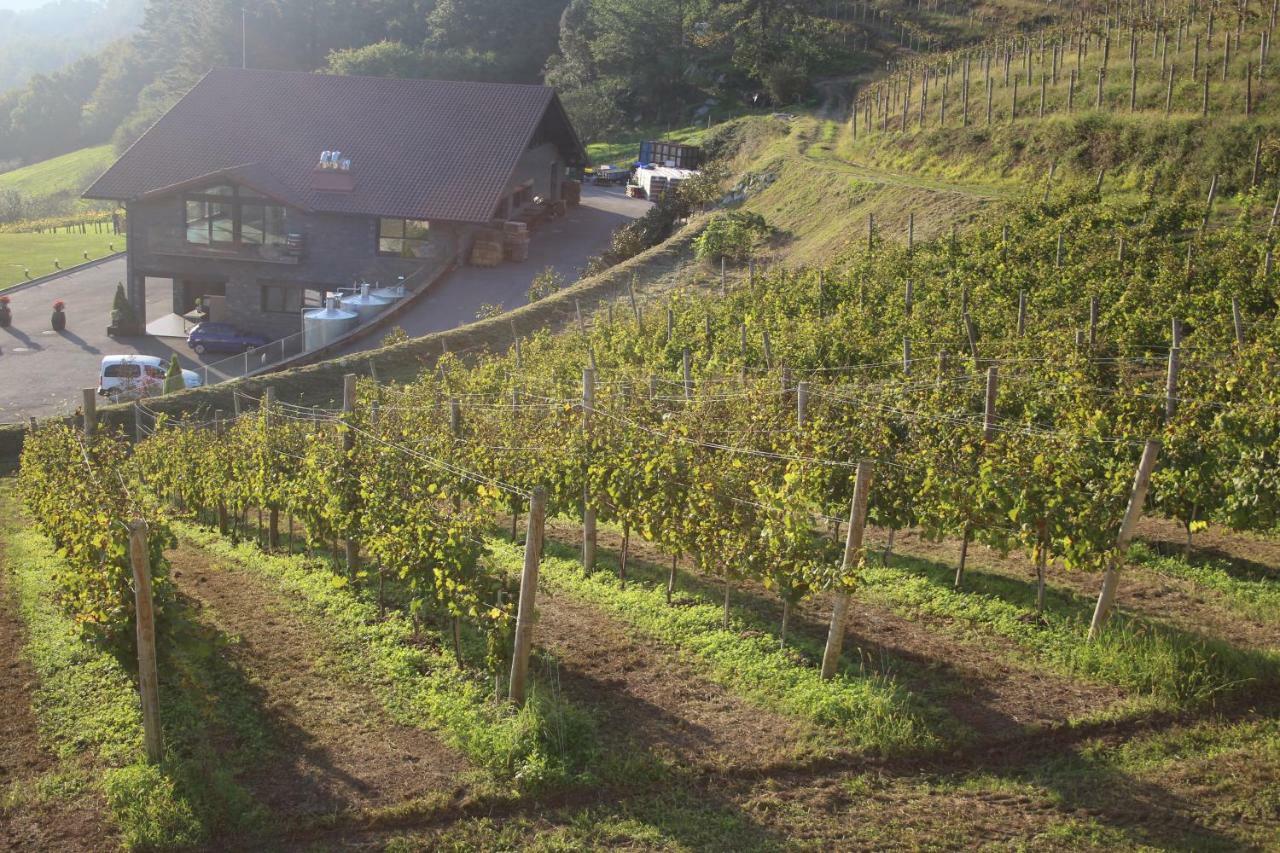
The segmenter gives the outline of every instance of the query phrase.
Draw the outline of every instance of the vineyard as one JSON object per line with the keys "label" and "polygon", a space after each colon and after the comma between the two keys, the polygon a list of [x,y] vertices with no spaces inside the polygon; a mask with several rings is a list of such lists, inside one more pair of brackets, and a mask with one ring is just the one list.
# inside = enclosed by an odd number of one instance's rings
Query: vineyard
{"label": "vineyard", "polygon": [[[874,228],[820,269],[748,268],[650,300],[641,293],[489,355],[443,354],[418,380],[402,385],[349,378],[327,407],[236,393],[234,409],[174,417],[137,405],[132,433],[47,423],[27,437],[16,492],[43,535],[15,537],[19,600],[98,644],[104,702],[142,661],[144,718],[52,738],[105,764],[105,809],[127,845],[188,844],[285,832],[283,838],[496,846],[540,826],[568,845],[787,847],[786,835],[883,843],[848,823],[869,802],[894,801],[921,843],[936,843],[913,772],[944,773],[939,790],[976,807],[969,826],[989,840],[1035,837],[1041,845],[1265,845],[1276,829],[1274,698],[1280,679],[1275,533],[1280,502],[1280,390],[1270,205],[1243,194],[1234,225],[1206,230],[1207,200],[1104,201],[1093,182],[1067,182],[1034,194],[962,236],[892,242]],[[375,779],[378,792],[321,785],[304,803],[256,768],[293,741],[269,729],[241,668],[258,656],[283,670],[298,727],[321,726],[335,762]],[[1176,824],[1133,816],[1159,797],[1157,778],[1190,742],[1223,757],[1260,749],[1266,758],[1234,782],[1252,791],[1243,807],[1230,786],[1201,810],[1159,806]],[[429,764],[415,774],[371,762],[381,751],[359,735],[370,725]],[[322,681],[273,648],[280,642],[326,661]],[[1093,785],[1103,777],[1139,787],[1114,810]],[[784,816],[759,803],[766,791],[798,798],[800,814]],[[71,685],[41,701],[66,714],[79,705]],[[626,801],[621,807],[587,806],[599,786]],[[223,769],[209,775],[209,738],[228,751]],[[346,708],[335,721],[313,707],[318,694]],[[725,782],[728,800],[702,791],[700,773]],[[997,827],[1014,811],[1022,828],[1002,837]],[[524,812],[522,803],[546,803],[556,817]],[[1229,557],[1251,541],[1262,558]],[[332,824],[333,801],[356,811]],[[695,798],[670,814],[671,796]]]}
{"label": "vineyard", "polygon": [[[18,849],[752,850],[926,848],[1269,850],[1280,844],[1280,288],[1273,7],[1244,3],[1064,11],[1049,29],[901,59],[857,89],[848,118],[753,116],[705,138],[743,137],[728,161],[749,210],[774,226],[744,264],[686,257],[714,211],[659,248],[660,286],[642,280],[645,258],[502,319],[346,361],[97,413],[89,391],[76,418],[30,424],[17,477],[0,482],[0,693],[15,710],[0,726],[0,847]],[[831,5],[832,22],[916,48],[934,43],[938,20],[960,27],[965,8],[928,2],[897,14],[861,2]]]}

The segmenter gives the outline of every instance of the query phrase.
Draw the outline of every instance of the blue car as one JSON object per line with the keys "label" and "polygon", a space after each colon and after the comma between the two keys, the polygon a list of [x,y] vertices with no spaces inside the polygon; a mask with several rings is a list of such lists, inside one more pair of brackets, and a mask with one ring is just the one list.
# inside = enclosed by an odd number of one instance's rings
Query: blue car
{"label": "blue car", "polygon": [[187,343],[195,353],[218,352],[239,353],[267,345],[271,341],[265,336],[243,332],[228,324],[205,322],[199,324],[188,334]]}

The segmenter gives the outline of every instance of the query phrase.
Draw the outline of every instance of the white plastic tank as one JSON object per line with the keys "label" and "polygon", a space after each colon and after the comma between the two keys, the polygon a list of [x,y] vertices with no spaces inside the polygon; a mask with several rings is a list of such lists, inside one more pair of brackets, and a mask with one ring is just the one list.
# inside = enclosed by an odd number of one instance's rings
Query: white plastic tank
{"label": "white plastic tank", "polygon": [[367,322],[383,310],[392,301],[376,295],[371,292],[371,284],[363,283],[357,293],[342,298],[340,305],[343,310],[353,312],[358,315],[360,324]]}
{"label": "white plastic tank", "polygon": [[358,317],[357,313],[341,309],[338,297],[332,296],[327,298],[325,307],[321,309],[313,309],[303,313],[304,348],[308,351],[324,346],[336,340],[357,325]]}

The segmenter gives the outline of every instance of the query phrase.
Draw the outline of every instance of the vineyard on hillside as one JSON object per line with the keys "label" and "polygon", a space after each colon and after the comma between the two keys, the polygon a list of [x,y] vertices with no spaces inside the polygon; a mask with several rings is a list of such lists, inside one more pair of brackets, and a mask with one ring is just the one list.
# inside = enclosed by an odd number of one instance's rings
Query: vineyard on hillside
{"label": "vineyard on hillside", "polygon": [[[174,538],[267,577],[370,656],[376,696],[394,718],[428,725],[492,780],[526,793],[574,787],[617,772],[598,752],[610,739],[561,688],[554,662],[536,653],[529,702],[505,703],[519,633],[539,644],[539,624],[516,617],[530,589],[530,553],[540,608],[578,601],[669,647],[706,679],[756,707],[813,728],[805,751],[853,756],[929,756],[982,738],[919,678],[868,665],[856,638],[841,656],[850,608],[882,607],[932,625],[949,644],[975,634],[1042,672],[1120,694],[1074,720],[1136,720],[1258,703],[1280,683],[1274,640],[1229,641],[1195,623],[1154,619],[1126,600],[1127,560],[1166,565],[1129,542],[1143,509],[1180,525],[1177,550],[1191,556],[1206,525],[1271,535],[1280,521],[1280,370],[1271,209],[1243,195],[1234,226],[1204,230],[1205,201],[1103,202],[1092,185],[1070,183],[1031,198],[960,237],[892,244],[874,231],[822,269],[750,269],[656,303],[634,295],[564,331],[517,339],[505,354],[443,357],[417,381],[402,385],[350,380],[331,408],[236,396],[236,410],[173,418],[136,406],[136,436],[47,424],[27,438],[19,486],[28,511],[64,556],[51,592],[69,618],[116,645],[131,646],[130,522],[147,521],[149,559],[163,623],[175,603],[165,550]],[[1253,603],[1265,624],[1278,619],[1273,576],[1246,583],[1222,573],[1213,579]],[[1029,577],[973,570],[971,551],[1024,555]],[[943,543],[952,556],[925,562],[897,546]],[[532,551],[520,548],[529,513],[539,518]]]}

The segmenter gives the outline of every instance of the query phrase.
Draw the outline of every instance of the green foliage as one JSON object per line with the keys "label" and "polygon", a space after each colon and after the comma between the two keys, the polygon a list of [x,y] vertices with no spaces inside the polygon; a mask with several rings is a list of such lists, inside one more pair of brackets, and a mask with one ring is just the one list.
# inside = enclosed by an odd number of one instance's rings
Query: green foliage
{"label": "green foliage", "polygon": [[753,255],[760,242],[771,233],[770,227],[759,214],[737,211],[715,215],[694,241],[696,255],[703,260],[718,260],[722,258],[734,261],[745,261]]}
{"label": "green foliage", "polygon": [[165,374],[162,391],[166,394],[173,393],[183,390],[185,386],[181,365],[176,354],[172,355]]}
{"label": "green foliage", "polygon": [[535,302],[553,294],[564,288],[567,284],[565,276],[553,267],[548,266],[534,277],[527,294],[529,302]]}
{"label": "green foliage", "polygon": [[51,424],[25,440],[19,484],[21,497],[39,529],[49,537],[66,562],[53,575],[59,603],[77,623],[103,635],[110,641],[131,647],[133,641],[134,599],[127,524],[137,519],[147,523],[147,539],[154,594],[162,605],[167,585],[164,549],[174,540],[157,503],[140,485],[124,439],[102,433],[87,442],[71,427]]}

